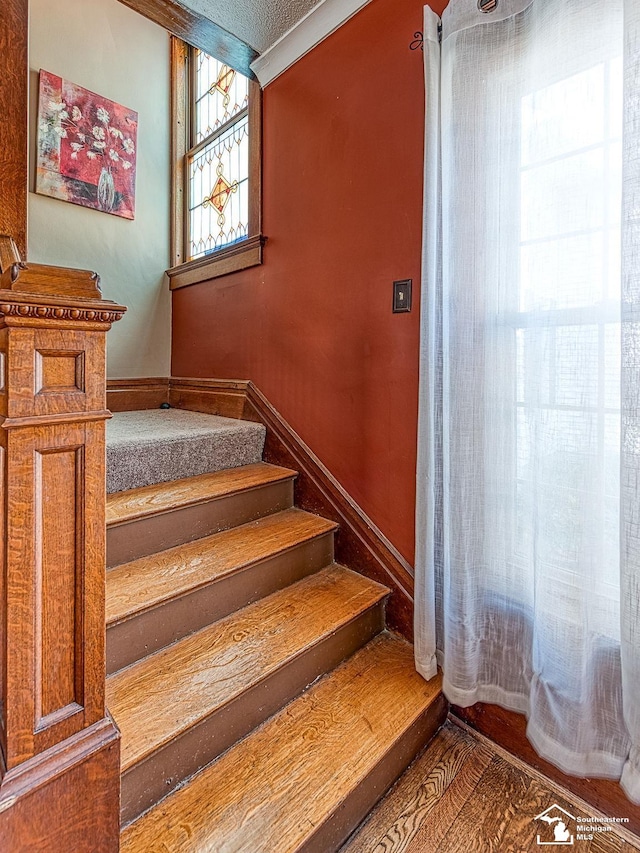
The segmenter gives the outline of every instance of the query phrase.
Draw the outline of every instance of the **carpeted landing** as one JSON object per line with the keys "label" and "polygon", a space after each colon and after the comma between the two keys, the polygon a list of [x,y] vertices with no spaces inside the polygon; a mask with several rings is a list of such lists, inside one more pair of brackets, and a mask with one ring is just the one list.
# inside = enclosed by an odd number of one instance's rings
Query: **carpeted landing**
{"label": "carpeted landing", "polygon": [[152,410],[115,413],[107,425],[107,492],[111,493],[259,462],[262,458],[266,430],[261,424],[200,413],[175,409]]}

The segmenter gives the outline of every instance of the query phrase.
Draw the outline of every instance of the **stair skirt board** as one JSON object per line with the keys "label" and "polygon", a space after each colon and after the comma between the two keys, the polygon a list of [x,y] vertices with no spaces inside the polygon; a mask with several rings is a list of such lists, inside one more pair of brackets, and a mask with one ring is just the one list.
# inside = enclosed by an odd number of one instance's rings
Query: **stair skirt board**
{"label": "stair skirt board", "polygon": [[265,461],[294,468],[300,473],[296,485],[296,504],[300,507],[332,519],[340,524],[340,531],[336,541],[336,556],[339,561],[391,588],[392,594],[387,606],[387,625],[413,643],[413,569],[343,488],[290,425],[251,381],[170,377],[169,382],[169,404],[184,409],[258,421],[266,426]]}

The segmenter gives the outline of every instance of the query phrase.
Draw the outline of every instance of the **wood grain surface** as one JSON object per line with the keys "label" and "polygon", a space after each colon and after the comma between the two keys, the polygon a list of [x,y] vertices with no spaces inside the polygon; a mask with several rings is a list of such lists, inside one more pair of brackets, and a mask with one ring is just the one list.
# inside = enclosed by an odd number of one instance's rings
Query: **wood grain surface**
{"label": "wood grain surface", "polygon": [[168,378],[160,377],[156,378],[131,379],[123,380],[107,380],[107,407],[111,412],[136,411],[160,408],[163,403],[168,403],[169,385]]}
{"label": "wood grain surface", "polygon": [[251,62],[258,56],[257,51],[205,16],[174,0],[119,0],[125,5],[158,24],[172,34],[213,56],[245,75],[253,79],[255,75],[251,69]]}
{"label": "wood grain surface", "polygon": [[539,757],[526,736],[527,719],[523,715],[504,709],[496,705],[478,703],[466,709],[453,707],[453,713],[473,728],[553,780],[590,804],[596,809],[612,817],[623,815],[629,817],[629,829],[640,837],[640,806],[631,804],[618,782],[606,779],[582,778],[567,775],[550,763]]}
{"label": "wood grain surface", "polygon": [[[510,761],[503,751],[496,752],[489,742],[449,722],[342,848],[340,853],[531,853],[542,850],[536,838],[547,826],[534,818],[548,807],[557,804],[575,817],[597,816],[597,812],[586,811],[584,804],[539,775],[532,775],[522,763]],[[570,848],[580,853],[631,853],[640,849],[631,839],[612,832],[595,833],[593,840],[575,840]]]}
{"label": "wood grain surface", "polygon": [[0,234],[11,235],[15,240],[22,257],[26,257],[27,239],[27,203],[28,169],[27,127],[28,117],[28,0],[3,0],[0,18],[0,110],[2,117],[0,124],[0,185],[2,201],[0,205]]}
{"label": "wood grain surface", "polygon": [[340,566],[332,566],[244,609],[109,678],[107,682],[107,703],[122,733],[122,767],[124,771],[168,742],[258,681],[262,680],[284,663],[376,604],[388,593],[386,589]]}
{"label": "wood grain surface", "polygon": [[259,463],[217,472],[107,495],[107,525],[113,525],[217,498],[295,477],[297,472],[288,469],[263,463]]}
{"label": "wood grain surface", "polygon": [[300,544],[335,530],[335,523],[300,510],[290,509],[238,527],[115,567],[107,573],[107,624],[111,625],[131,615],[247,567]]}
{"label": "wood grain surface", "polygon": [[301,848],[324,822],[339,809],[346,796],[382,761],[393,743],[440,697],[440,679],[425,682],[415,671],[411,646],[385,632],[191,780],[188,784],[141,817],[121,834],[121,853],[192,853],[206,851],[245,853],[290,853]]}
{"label": "wood grain surface", "polygon": [[[39,269],[33,293],[3,290],[0,302],[0,431],[1,497],[0,676],[0,849],[54,851],[66,847],[80,853],[118,849],[118,733],[105,711],[105,425],[105,334],[124,309],[104,300],[79,297],[78,282],[87,278],[48,267]],[[96,294],[91,277],[84,296]],[[0,30],[5,22],[6,3],[0,14]],[[9,13],[19,5],[9,2]],[[72,810],[78,822],[68,820]]]}
{"label": "wood grain surface", "polygon": [[44,754],[39,760],[28,762],[6,774],[0,787],[0,850],[4,853],[87,853],[119,853],[119,734],[111,721],[106,719]]}
{"label": "wood grain surface", "polygon": [[[93,271],[58,267],[49,265],[30,263],[25,261],[4,270],[0,278],[0,289],[4,290],[45,295],[57,295],[64,292],[73,297],[88,299],[101,299],[100,279],[97,273]],[[0,237],[4,241],[11,238],[5,237]]]}

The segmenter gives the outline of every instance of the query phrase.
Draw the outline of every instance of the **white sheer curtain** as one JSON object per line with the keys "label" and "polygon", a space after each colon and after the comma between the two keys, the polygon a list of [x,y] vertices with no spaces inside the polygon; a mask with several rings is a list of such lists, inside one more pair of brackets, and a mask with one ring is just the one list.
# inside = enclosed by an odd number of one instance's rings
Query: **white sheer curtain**
{"label": "white sheer curtain", "polygon": [[425,9],[425,54],[427,94],[422,362],[419,438],[416,578],[416,661],[427,679],[443,665],[445,694],[454,704],[496,703],[528,715],[528,736],[540,754],[569,773],[621,779],[629,798],[640,803],[640,0],[500,0],[494,12],[480,12],[476,0],[452,0],[442,19],[442,45],[438,43],[437,16]]}

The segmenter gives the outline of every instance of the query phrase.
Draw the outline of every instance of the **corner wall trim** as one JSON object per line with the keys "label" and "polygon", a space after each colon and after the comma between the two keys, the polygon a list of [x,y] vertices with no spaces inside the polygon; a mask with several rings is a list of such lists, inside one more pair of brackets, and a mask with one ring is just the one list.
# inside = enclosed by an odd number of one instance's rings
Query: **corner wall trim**
{"label": "corner wall trim", "polygon": [[107,380],[107,406],[111,412],[133,411],[158,408],[164,403],[168,403],[169,391],[169,379],[166,377],[153,378],[115,379]]}
{"label": "corner wall trim", "polygon": [[262,54],[252,62],[251,68],[256,75],[262,87],[266,86],[337,29],[370,2],[370,0],[323,0]]}

